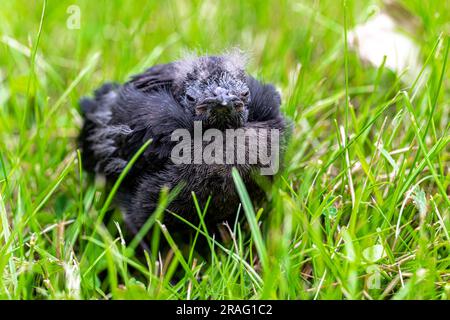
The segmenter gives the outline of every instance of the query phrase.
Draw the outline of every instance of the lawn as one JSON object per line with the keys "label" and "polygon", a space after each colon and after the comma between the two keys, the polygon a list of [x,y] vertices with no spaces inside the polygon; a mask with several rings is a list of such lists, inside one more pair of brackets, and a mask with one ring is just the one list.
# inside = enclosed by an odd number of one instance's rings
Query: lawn
{"label": "lawn", "polygon": [[[419,50],[420,66],[415,78],[405,81],[405,73],[391,71],[385,63],[371,65],[346,43],[354,28],[375,16],[382,6],[381,1],[180,1],[36,1],[12,0],[0,4],[0,299],[450,299],[450,165],[449,130],[450,103],[449,66],[450,1],[400,0],[401,5],[410,12],[415,42]],[[77,101],[108,80],[122,81],[154,64],[177,60],[187,52],[218,53],[237,46],[251,55],[248,71],[255,77],[275,84],[282,94],[282,111],[294,122],[283,170],[267,191],[268,200],[262,208],[253,208],[243,185],[238,184],[243,204],[238,223],[223,227],[225,236],[211,235],[203,225],[185,224],[195,231],[189,245],[180,244],[171,230],[155,220],[151,222],[153,253],[143,255],[135,239],[126,237],[120,212],[114,207],[112,190],[82,170],[76,140],[82,121]],[[160,237],[171,243],[171,249],[157,252]],[[208,217],[204,203],[198,203],[198,214]],[[164,211],[167,193],[161,196],[160,212]],[[198,253],[200,242],[206,245],[207,255]]]}

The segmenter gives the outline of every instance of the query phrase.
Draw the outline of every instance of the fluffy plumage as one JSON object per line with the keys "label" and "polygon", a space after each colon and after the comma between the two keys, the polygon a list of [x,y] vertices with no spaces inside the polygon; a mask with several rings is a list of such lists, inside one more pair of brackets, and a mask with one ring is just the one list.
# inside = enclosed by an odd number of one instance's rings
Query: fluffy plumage
{"label": "fluffy plumage", "polygon": [[[172,188],[181,183],[185,185],[167,209],[195,222],[197,216],[191,196],[193,191],[202,205],[211,197],[206,219],[210,225],[234,217],[240,203],[231,175],[232,165],[174,164],[169,156],[176,142],[171,141],[171,134],[176,129],[184,128],[192,132],[194,121],[202,121],[203,129],[214,128],[224,131],[230,128],[241,128],[245,130],[256,128],[279,129],[283,134],[286,124],[280,110],[281,97],[272,85],[262,83],[245,73],[245,60],[235,54],[219,56],[191,57],[185,60],[152,67],[124,84],[106,84],[96,91],[93,98],[83,98],[80,103],[85,122],[79,138],[84,168],[92,172],[104,175],[109,182],[114,182],[136,151],[149,139],[154,140],[128,174],[117,195],[117,199],[123,209],[126,222],[130,229],[135,232],[144,224],[156,207],[161,188],[165,186]],[[263,193],[254,181],[254,175],[261,164],[236,165],[252,197],[256,201],[263,197]],[[164,222],[170,224],[176,223],[171,214],[166,214]]]}

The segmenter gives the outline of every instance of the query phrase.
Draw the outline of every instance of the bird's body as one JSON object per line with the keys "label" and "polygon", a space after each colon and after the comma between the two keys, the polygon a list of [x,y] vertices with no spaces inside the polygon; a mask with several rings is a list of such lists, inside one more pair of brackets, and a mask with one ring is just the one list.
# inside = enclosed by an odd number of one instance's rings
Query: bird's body
{"label": "bird's body", "polygon": [[[145,223],[157,206],[161,189],[165,186],[171,189],[180,184],[183,188],[166,209],[194,222],[197,216],[192,197],[192,191],[203,206],[211,196],[206,221],[211,224],[235,217],[240,202],[231,175],[232,166],[236,167],[245,182],[251,197],[255,200],[261,199],[263,193],[254,181],[253,176],[262,163],[219,164],[193,163],[175,163],[171,155],[173,149],[177,142],[173,141],[172,134],[177,129],[184,129],[193,134],[194,121],[201,122],[203,129],[216,129],[224,133],[228,129],[241,129],[251,133],[253,129],[275,129],[284,132],[286,122],[279,109],[281,101],[278,93],[272,85],[263,84],[246,74],[239,54],[194,58],[152,67],[123,85],[106,84],[95,92],[94,98],[80,101],[85,122],[80,136],[83,165],[87,170],[104,175],[108,181],[114,182],[132,157],[147,140],[153,140],[127,175],[118,192],[117,199],[123,209],[127,224],[134,233]],[[178,219],[167,213],[163,221],[169,225]]]}

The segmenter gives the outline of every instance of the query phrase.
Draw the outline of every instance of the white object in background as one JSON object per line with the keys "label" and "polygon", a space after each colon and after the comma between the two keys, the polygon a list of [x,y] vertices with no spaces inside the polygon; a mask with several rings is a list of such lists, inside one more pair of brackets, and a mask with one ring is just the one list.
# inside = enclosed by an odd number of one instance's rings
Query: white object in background
{"label": "white object in background", "polygon": [[380,67],[386,55],[385,67],[402,76],[402,80],[409,85],[414,81],[420,72],[422,65],[420,59],[420,52],[419,48],[407,34],[400,31],[394,19],[384,12],[380,12],[365,23],[357,26],[348,33],[348,42],[350,47],[358,52],[360,58],[376,67]]}

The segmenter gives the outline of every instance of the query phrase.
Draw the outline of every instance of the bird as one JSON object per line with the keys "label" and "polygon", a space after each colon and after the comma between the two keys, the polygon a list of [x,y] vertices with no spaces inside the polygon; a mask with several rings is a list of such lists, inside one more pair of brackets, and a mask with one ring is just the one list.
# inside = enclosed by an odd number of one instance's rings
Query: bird
{"label": "bird", "polygon": [[[220,133],[241,129],[245,132],[262,129],[277,130],[281,133],[281,140],[285,139],[288,123],[280,109],[282,97],[274,85],[257,80],[246,72],[248,56],[239,50],[216,55],[190,55],[176,61],[152,66],[143,72],[133,76],[123,84],[112,82],[103,85],[95,91],[92,97],[84,97],[79,101],[83,122],[78,141],[83,166],[86,171],[104,176],[107,182],[112,184],[116,181],[134,155],[147,141],[151,142],[126,175],[115,196],[124,217],[125,224],[132,233],[138,232],[156,209],[162,189],[173,190],[180,185],[178,193],[167,205],[163,223],[175,230],[184,230],[188,227],[170,212],[194,223],[199,221],[193,197],[203,206],[208,202],[208,209],[204,218],[209,227],[235,218],[241,202],[232,177],[232,168],[236,167],[254,203],[264,200],[264,192],[257,181],[258,171],[262,166],[261,162],[249,163],[176,163],[173,158],[173,149],[177,143],[172,136],[175,130],[180,129],[192,133],[199,122],[204,130],[212,129]],[[245,140],[243,144],[249,147],[249,142]],[[251,151],[245,150],[247,158]]]}

